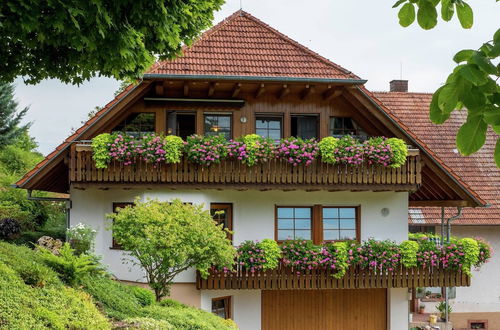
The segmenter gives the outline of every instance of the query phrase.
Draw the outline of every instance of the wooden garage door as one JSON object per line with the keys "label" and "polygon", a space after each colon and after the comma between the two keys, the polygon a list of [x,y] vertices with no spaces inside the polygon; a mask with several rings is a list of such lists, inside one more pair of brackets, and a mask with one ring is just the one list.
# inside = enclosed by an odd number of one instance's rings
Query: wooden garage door
{"label": "wooden garage door", "polygon": [[385,330],[387,322],[386,301],[386,289],[358,289],[346,290],[337,289],[333,290],[262,290],[262,330],[269,330],[300,330],[312,329],[359,330]]}

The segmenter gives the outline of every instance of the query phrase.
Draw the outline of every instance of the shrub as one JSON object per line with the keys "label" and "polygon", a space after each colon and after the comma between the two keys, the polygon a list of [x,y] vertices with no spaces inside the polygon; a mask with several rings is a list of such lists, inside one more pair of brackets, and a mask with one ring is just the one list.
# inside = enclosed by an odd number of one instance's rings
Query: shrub
{"label": "shrub", "polygon": [[21,231],[21,227],[18,221],[12,218],[2,218],[4,219],[0,219],[0,238],[10,238],[15,235],[19,234]]}
{"label": "shrub", "polygon": [[249,166],[253,166],[259,163],[266,162],[275,157],[275,150],[274,141],[271,139],[267,139],[255,134],[249,134],[238,139],[229,141],[227,148],[228,148],[228,156],[241,160],[245,164]]}
{"label": "shrub", "polygon": [[153,292],[151,290],[137,286],[133,285],[129,287],[129,288],[132,293],[135,297],[140,305],[143,306],[147,306],[151,305],[155,303],[155,296]]}
{"label": "shrub", "polygon": [[26,228],[30,226],[23,226],[28,224],[26,223],[31,219],[30,212],[22,209],[20,205],[9,201],[0,201],[0,219],[5,219],[9,218],[18,221],[20,225]]}
{"label": "shrub", "polygon": [[278,157],[285,160],[294,166],[296,166],[300,164],[304,164],[306,166],[310,165],[317,156],[319,152],[318,142],[314,139],[305,140],[298,138],[291,137],[286,139],[281,139],[280,144],[276,148],[276,153]]}
{"label": "shrub", "polygon": [[398,245],[394,242],[389,240],[378,241],[373,239],[369,239],[360,245],[360,250],[356,250],[359,254],[360,266],[367,269],[382,271],[393,271],[400,262],[401,257]]}
{"label": "shrub", "polygon": [[403,140],[396,138],[390,138],[386,140],[387,143],[391,148],[393,155],[391,162],[390,167],[396,168],[400,167],[405,164],[408,154],[408,149],[406,144]]}
{"label": "shrub", "polygon": [[479,245],[477,241],[471,238],[463,238],[458,241],[458,246],[462,248],[463,254],[463,259],[461,265],[459,265],[466,274],[471,275],[471,268],[478,263],[479,259],[480,251]]}
{"label": "shrub", "polygon": [[493,251],[490,245],[484,239],[480,238],[476,238],[477,244],[478,242],[479,252],[478,261],[474,266],[478,268],[480,267],[487,262],[488,262],[491,257],[492,257]]}
{"label": "shrub", "polygon": [[152,318],[141,317],[133,318],[123,320],[127,325],[121,328],[126,330],[130,329],[153,330],[157,330],[164,329],[166,330],[175,329],[168,321],[164,320],[156,320]]}
{"label": "shrub", "polygon": [[190,161],[201,165],[208,166],[212,164],[219,164],[222,159],[226,158],[228,154],[227,145],[227,141],[223,135],[213,136],[207,136],[191,135],[187,139],[184,150],[189,160]]}
{"label": "shrub", "polygon": [[110,146],[113,141],[113,136],[108,133],[103,133],[93,138],[92,141],[93,159],[95,163],[96,168],[107,168],[108,164],[111,159],[109,152]]}
{"label": "shrub", "polygon": [[268,239],[264,239],[263,241],[257,242],[248,240],[240,244],[237,249],[237,262],[244,268],[253,272],[261,270],[273,269],[277,268],[281,254],[281,251],[278,245],[274,240]]}
{"label": "shrub", "polygon": [[[372,137],[363,143],[364,151],[364,160],[370,165],[374,164],[378,165],[382,165],[386,167],[392,164],[393,159],[394,155],[391,147],[388,143],[386,138],[382,137]],[[406,156],[404,160],[406,162]]]}
{"label": "shrub", "polygon": [[26,285],[30,285],[36,287],[45,287],[49,283],[53,284],[57,283],[55,279],[54,274],[51,270],[44,266],[35,262],[27,262],[22,264],[22,266],[18,267],[17,272]]}
{"label": "shrub", "polygon": [[341,138],[337,141],[337,147],[334,152],[335,152],[335,157],[337,162],[340,163],[354,165],[359,165],[363,163],[364,159],[364,148],[362,144],[356,139],[350,135],[346,135]]}
{"label": "shrub", "polygon": [[67,230],[67,236],[71,247],[75,250],[75,254],[79,255],[84,253],[88,253],[92,250],[96,234],[96,230],[93,229],[89,226],[85,224],[80,223],[72,227]]}
{"label": "shrub", "polygon": [[161,202],[154,200],[143,202],[136,200],[134,207],[119,209],[117,213],[107,214],[108,218],[112,219],[112,230],[116,241],[126,250],[131,252],[129,261],[143,268],[151,288],[155,291],[157,300],[168,294],[171,283],[177,274],[190,268],[196,268],[203,277],[207,277],[209,268],[213,265],[229,268],[234,264],[235,251],[233,247],[221,225],[217,225],[208,211],[203,209],[201,205],[190,205],[177,199],[170,202]]}
{"label": "shrub", "polygon": [[50,251],[44,248],[38,248],[38,252],[45,263],[55,271],[57,272],[61,280],[67,284],[74,286],[80,282],[86,275],[93,274],[99,274],[103,273],[102,267],[93,256],[82,254],[78,256],[75,253],[68,243],[65,243],[61,249],[59,249],[59,255],[55,255]]}
{"label": "shrub", "polygon": [[323,259],[319,262],[334,271],[333,277],[338,278],[342,278],[345,274],[349,265],[348,256],[349,258],[348,249],[348,242],[337,242],[333,243],[326,243],[322,251]]}
{"label": "shrub", "polygon": [[337,144],[339,139],[332,137],[324,137],[318,144],[322,161],[325,163],[331,164],[335,164],[337,163],[337,159],[335,153],[335,149],[337,148]]}
{"label": "shrub", "polygon": [[283,242],[281,246],[283,262],[286,265],[293,267],[297,274],[299,274],[304,271],[314,269],[323,264],[320,262],[323,258],[321,247],[313,244],[311,240],[288,240]]}
{"label": "shrub", "polygon": [[172,135],[170,135],[165,137],[165,144],[164,148],[165,152],[165,159],[166,163],[179,163],[181,159],[182,153],[184,146],[184,141],[180,137]]}
{"label": "shrub", "polygon": [[408,240],[404,240],[400,245],[401,258],[401,262],[404,266],[408,268],[415,267],[417,266],[417,255],[419,247],[418,243],[414,241]]}
{"label": "shrub", "polygon": [[279,246],[276,241],[269,239],[263,239],[259,244],[258,242],[258,247],[263,251],[265,259],[265,263],[263,265],[264,270],[277,268],[279,261],[281,257],[281,250]]}

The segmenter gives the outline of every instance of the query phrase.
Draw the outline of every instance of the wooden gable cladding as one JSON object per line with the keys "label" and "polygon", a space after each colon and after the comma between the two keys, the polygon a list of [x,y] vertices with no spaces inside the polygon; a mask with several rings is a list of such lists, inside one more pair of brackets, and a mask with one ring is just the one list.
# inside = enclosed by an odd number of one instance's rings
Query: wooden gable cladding
{"label": "wooden gable cladding", "polygon": [[463,286],[470,286],[471,277],[460,271],[452,271],[439,268],[407,268],[400,266],[392,272],[378,272],[355,267],[351,267],[341,279],[333,278],[333,271],[329,269],[321,270],[307,270],[298,275],[289,267],[280,264],[277,269],[271,270],[252,272],[245,270],[240,267],[234,272],[223,272],[211,271],[206,280],[197,275],[197,288],[203,290],[244,289],[279,290],[326,289],[363,289],[386,288],[450,287]]}
{"label": "wooden gable cladding", "polygon": [[328,190],[332,191],[347,190],[408,191],[416,191],[421,184],[420,167],[420,161],[418,151],[411,152],[405,165],[399,168],[388,168],[377,166],[364,166],[331,165],[317,161],[308,166],[293,166],[285,161],[276,159],[250,167],[236,160],[223,160],[220,164],[216,164],[206,167],[192,163],[184,157],[179,164],[152,164],[139,161],[135,165],[125,166],[122,162],[112,161],[106,169],[97,169],[92,158],[92,152],[87,145],[77,145],[72,148],[70,164],[70,180],[73,185],[84,188],[87,184],[108,187],[118,185],[155,184],[170,185],[175,188],[198,188],[213,189],[217,188],[236,189],[271,189]]}

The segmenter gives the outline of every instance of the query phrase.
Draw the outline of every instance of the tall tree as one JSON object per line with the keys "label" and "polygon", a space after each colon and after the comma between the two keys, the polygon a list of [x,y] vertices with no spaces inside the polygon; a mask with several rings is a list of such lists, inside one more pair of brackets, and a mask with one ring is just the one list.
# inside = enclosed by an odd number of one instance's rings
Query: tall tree
{"label": "tall tree", "polygon": [[[458,52],[453,58],[457,65],[453,71],[448,77],[445,84],[434,93],[430,108],[430,120],[436,124],[442,124],[448,119],[453,111],[466,108],[468,112],[467,120],[458,131],[456,142],[458,150],[464,155],[469,155],[477,151],[484,145],[489,127],[497,134],[500,134],[500,87],[498,83],[500,76],[500,65],[498,61],[500,57],[500,28],[494,34],[492,39],[484,43],[476,49],[465,49]],[[404,27],[410,26],[416,19],[421,28],[428,30],[434,28],[438,22],[438,6],[440,5],[441,18],[445,21],[450,21],[456,13],[462,28],[469,29],[473,27],[473,9],[463,0],[398,0],[392,8],[400,7],[398,15],[400,25]],[[494,156],[496,164],[500,168],[500,138],[497,138]]]}
{"label": "tall tree", "polygon": [[14,88],[12,84],[0,84],[0,147],[14,143],[15,140],[24,133],[30,124],[19,126],[21,120],[28,110],[28,107],[18,111],[18,104],[14,98]]}
{"label": "tall tree", "polygon": [[47,78],[55,78],[67,83],[77,84],[97,75],[111,77],[121,80],[126,79],[136,79],[154,63],[157,55],[162,59],[170,58],[180,53],[183,44],[189,45],[200,32],[210,26],[214,11],[219,9],[225,0],[201,0],[179,1],[151,0],[77,0],[57,1],[35,0],[2,0],[0,4],[0,71],[0,81],[11,82],[18,76],[24,76],[27,83],[36,83]]}

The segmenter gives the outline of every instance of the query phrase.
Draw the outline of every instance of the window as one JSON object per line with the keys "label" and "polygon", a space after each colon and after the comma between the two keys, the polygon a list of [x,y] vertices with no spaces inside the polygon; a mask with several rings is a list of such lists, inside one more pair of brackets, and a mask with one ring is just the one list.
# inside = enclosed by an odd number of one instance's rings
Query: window
{"label": "window", "polygon": [[468,328],[471,329],[488,329],[488,321],[486,320],[468,320],[469,326]]}
{"label": "window", "polygon": [[167,133],[170,135],[176,135],[180,137],[185,140],[187,137],[196,133],[196,114],[192,113],[187,113],[172,111],[167,112],[167,125],[168,129]]}
{"label": "window", "polygon": [[212,313],[222,318],[226,319],[230,319],[231,317],[231,297],[230,296],[226,297],[212,298],[212,304],[211,309]]}
{"label": "window", "polygon": [[330,119],[329,128],[330,132],[330,136],[336,136],[353,135],[362,137],[366,137],[367,133],[351,118],[347,117],[331,117]]}
{"label": "window", "polygon": [[[113,212],[116,213],[118,208],[124,208],[130,205],[134,205],[134,203],[132,202],[122,202],[118,203],[113,203]],[[112,248],[115,249],[122,249],[122,248],[115,240],[113,236],[112,241]]]}
{"label": "window", "polygon": [[125,133],[129,135],[136,136],[146,133],[151,133],[155,132],[155,113],[131,113],[126,119],[116,126],[113,130],[115,132],[121,132]]}
{"label": "window", "polygon": [[232,136],[231,115],[224,115],[206,114],[204,117],[204,129],[205,135],[222,135],[229,140]]}
{"label": "window", "polygon": [[[213,218],[218,224],[223,224],[223,227],[231,231],[233,230],[232,219],[232,204],[228,203],[212,203],[210,207],[210,211]],[[232,240],[232,234],[228,234],[228,239]]]}
{"label": "window", "polygon": [[304,239],[308,240],[312,239],[312,207],[277,207],[277,240],[280,241],[290,239]]}
{"label": "window", "polygon": [[360,235],[360,226],[359,207],[314,205],[310,206],[295,207],[291,206],[276,206],[276,217],[275,240],[282,241],[289,239],[302,239],[311,240],[316,244],[326,241],[358,240]]}
{"label": "window", "polygon": [[295,137],[299,137],[303,139],[309,139],[318,137],[318,115],[291,115],[291,135]]}
{"label": "window", "polygon": [[323,207],[322,210],[323,240],[327,241],[348,240],[355,240],[357,237],[356,232],[357,224],[356,207]]}
{"label": "window", "polygon": [[270,138],[276,141],[280,140],[282,137],[282,117],[262,116],[256,116],[256,134],[261,136],[265,138]]}

